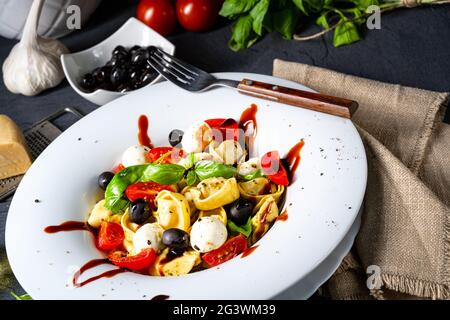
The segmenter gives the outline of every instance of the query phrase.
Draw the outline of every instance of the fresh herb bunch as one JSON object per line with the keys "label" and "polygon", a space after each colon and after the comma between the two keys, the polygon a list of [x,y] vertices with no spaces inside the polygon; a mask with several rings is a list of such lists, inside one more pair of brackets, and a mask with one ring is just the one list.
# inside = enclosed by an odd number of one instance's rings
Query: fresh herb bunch
{"label": "fresh herb bunch", "polygon": [[[281,34],[283,38],[289,40],[295,38],[300,41],[314,38],[334,29],[333,44],[337,47],[353,43],[361,39],[360,28],[365,22],[369,15],[366,11],[369,6],[374,5],[379,6],[382,12],[402,7],[410,7],[425,4],[440,4],[450,2],[445,0],[325,0],[225,0],[220,12],[220,15],[236,21],[233,25],[231,38],[228,45],[232,50],[237,51],[251,46],[262,37],[265,33],[275,31]],[[313,21],[325,30],[310,37],[295,37],[296,32],[300,26]]]}

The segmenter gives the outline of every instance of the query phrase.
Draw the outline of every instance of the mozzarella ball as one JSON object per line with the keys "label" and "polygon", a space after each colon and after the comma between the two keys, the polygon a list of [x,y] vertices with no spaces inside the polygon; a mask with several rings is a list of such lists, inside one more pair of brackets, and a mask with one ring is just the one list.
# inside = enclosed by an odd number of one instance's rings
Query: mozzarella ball
{"label": "mozzarella ball", "polygon": [[184,151],[188,153],[195,152],[202,152],[209,144],[212,140],[212,132],[210,127],[205,123],[203,122],[192,126],[187,129],[184,134],[181,143]]}
{"label": "mozzarella ball", "polygon": [[223,244],[224,244],[227,238],[227,231],[226,227],[223,222],[216,217],[212,216],[210,217],[204,217],[197,220],[193,225],[191,230],[190,235],[191,246],[197,251],[203,253],[219,248]]}
{"label": "mozzarella ball", "polygon": [[143,249],[150,248],[157,250],[163,248],[162,240],[162,236],[164,229],[157,223],[149,223],[145,224],[137,230],[133,237],[133,243],[135,252],[138,253]]}
{"label": "mozzarella ball", "polygon": [[148,147],[140,145],[130,146],[123,154],[122,157],[122,165],[126,167],[137,165],[139,165],[147,163],[146,158],[146,154],[151,150]]}

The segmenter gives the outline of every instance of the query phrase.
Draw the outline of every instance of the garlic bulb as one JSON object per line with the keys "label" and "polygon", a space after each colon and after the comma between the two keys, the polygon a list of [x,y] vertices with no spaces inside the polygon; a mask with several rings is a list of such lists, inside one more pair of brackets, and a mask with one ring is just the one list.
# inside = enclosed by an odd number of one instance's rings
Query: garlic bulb
{"label": "garlic bulb", "polygon": [[34,0],[27,18],[21,41],[15,45],[3,65],[3,76],[4,82],[9,91],[22,94],[28,96],[34,96],[46,89],[57,86],[63,79],[64,75],[60,61],[60,55],[64,53],[68,53],[68,49],[60,42],[56,40],[42,38],[37,33],[38,22],[43,6],[44,0]]}

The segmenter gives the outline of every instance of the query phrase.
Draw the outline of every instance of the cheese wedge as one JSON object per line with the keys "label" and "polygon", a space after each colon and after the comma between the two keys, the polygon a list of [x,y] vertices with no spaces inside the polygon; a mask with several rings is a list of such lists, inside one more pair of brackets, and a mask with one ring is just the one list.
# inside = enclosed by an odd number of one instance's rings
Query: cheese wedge
{"label": "cheese wedge", "polygon": [[0,179],[12,177],[25,173],[32,163],[31,158],[28,152],[23,134],[17,125],[8,117],[4,115],[0,115]]}

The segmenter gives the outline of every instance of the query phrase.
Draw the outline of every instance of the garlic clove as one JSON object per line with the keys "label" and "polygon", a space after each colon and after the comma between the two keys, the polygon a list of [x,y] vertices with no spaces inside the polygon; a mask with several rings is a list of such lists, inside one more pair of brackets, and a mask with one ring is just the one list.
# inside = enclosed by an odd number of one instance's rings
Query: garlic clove
{"label": "garlic clove", "polygon": [[15,45],[10,54],[5,61],[3,65],[3,77],[5,85],[11,92],[28,96],[33,96],[38,94],[44,90],[57,86],[64,78],[64,73],[61,65],[60,58],[61,54],[70,52],[60,41],[42,38],[36,34],[38,19],[42,9],[43,0],[35,0],[32,5],[26,23],[21,41]]}

